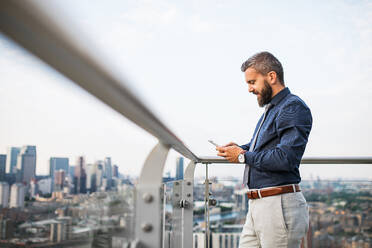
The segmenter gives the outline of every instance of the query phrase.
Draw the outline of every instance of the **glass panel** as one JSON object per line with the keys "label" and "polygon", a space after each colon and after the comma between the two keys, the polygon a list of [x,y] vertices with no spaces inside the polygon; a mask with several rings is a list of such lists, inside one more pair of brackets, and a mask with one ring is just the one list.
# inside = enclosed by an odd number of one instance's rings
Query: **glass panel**
{"label": "glass panel", "polygon": [[164,232],[163,237],[164,243],[164,247],[176,247],[180,245],[182,240],[182,210],[179,205],[182,198],[182,179],[177,181],[171,181],[164,183],[165,200],[163,208],[164,210]]}
{"label": "glass panel", "polygon": [[[212,247],[238,247],[238,240],[244,223],[247,210],[247,206],[244,200],[244,195],[242,189],[241,180],[232,178],[225,179],[214,177],[209,179],[212,184],[210,186],[210,199],[216,200],[216,205],[210,207],[210,238]],[[204,199],[205,186],[203,179],[199,180],[195,180],[194,191],[194,233],[198,233],[204,242],[205,238],[205,230]]]}
{"label": "glass panel", "polygon": [[[309,206],[310,218],[310,228],[306,238],[302,241],[310,247],[368,247],[371,245],[372,223],[371,213],[372,205],[372,181],[364,180],[322,180],[318,178],[314,180],[302,180],[300,186]],[[223,245],[226,241],[227,235],[229,235],[232,247],[238,247],[239,239],[240,234],[245,221],[245,217],[248,209],[248,202],[245,192],[242,188],[240,180],[223,179],[213,178],[211,186],[211,198],[217,199],[217,205],[210,209],[211,234],[212,245],[218,243]],[[195,180],[194,193],[195,204],[194,209],[194,234],[200,234],[204,242],[204,208],[203,204],[204,192],[204,184],[200,181]]]}
{"label": "glass panel", "polygon": [[310,213],[310,230],[307,237],[307,242],[315,247],[368,247],[371,245],[372,225],[372,220],[371,216],[372,210],[372,182],[364,180],[325,180],[317,179],[315,180],[306,180],[301,183],[304,195],[308,202]]}

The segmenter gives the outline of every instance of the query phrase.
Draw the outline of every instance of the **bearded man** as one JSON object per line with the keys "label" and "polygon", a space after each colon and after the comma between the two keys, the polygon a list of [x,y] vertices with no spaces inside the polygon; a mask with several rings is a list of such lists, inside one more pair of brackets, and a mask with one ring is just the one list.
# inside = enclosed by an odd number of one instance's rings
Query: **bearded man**
{"label": "bearded man", "polygon": [[252,138],[248,144],[239,146],[233,142],[216,148],[219,156],[223,156],[231,162],[245,163],[243,184],[248,187],[249,209],[240,239],[239,248],[257,247],[270,248],[277,247],[300,247],[302,238],[307,234],[309,223],[309,217],[308,206],[299,186],[301,180],[299,167],[308,139],[312,126],[312,116],[309,108],[298,96],[291,94],[290,90],[285,86],[283,69],[280,61],[269,52],[261,52],[254,55],[242,64],[241,69],[244,73],[249,92],[257,96],[258,105],[266,109],[257,124]]}

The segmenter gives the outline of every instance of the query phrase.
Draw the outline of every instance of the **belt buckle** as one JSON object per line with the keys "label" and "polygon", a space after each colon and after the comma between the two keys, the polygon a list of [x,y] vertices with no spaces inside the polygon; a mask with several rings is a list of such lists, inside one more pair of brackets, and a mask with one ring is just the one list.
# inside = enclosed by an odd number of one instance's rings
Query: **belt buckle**
{"label": "belt buckle", "polygon": [[[260,189],[256,189],[258,190],[252,190],[248,191],[249,198],[252,199],[260,199],[262,198],[261,194]],[[257,193],[257,196],[259,197],[257,197],[252,193]]]}
{"label": "belt buckle", "polygon": [[295,185],[296,184],[292,184],[292,188],[294,193],[297,192]]}
{"label": "belt buckle", "polygon": [[258,189],[257,192],[259,200],[260,199],[262,199],[261,193],[261,189]]}

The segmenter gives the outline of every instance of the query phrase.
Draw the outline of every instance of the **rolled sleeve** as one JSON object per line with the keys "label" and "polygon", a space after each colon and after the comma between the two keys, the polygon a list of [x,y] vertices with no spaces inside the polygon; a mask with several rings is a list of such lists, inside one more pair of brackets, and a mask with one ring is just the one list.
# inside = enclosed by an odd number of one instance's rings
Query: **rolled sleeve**
{"label": "rolled sleeve", "polygon": [[256,152],[251,152],[247,151],[247,153],[246,151],[244,155],[245,157],[245,163],[251,165],[254,163],[254,158],[256,154]]}

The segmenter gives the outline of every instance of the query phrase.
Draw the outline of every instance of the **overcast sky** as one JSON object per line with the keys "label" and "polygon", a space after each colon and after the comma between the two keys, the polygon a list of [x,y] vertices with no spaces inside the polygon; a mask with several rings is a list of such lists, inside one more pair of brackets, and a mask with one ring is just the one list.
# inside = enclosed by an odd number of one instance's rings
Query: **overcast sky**
{"label": "overcast sky", "polygon": [[[93,53],[102,54],[102,60],[120,72],[129,82],[131,87],[166,125],[197,155],[214,155],[214,148],[206,140],[211,139],[220,144],[234,141],[240,144],[247,143],[253,134],[253,130],[263,109],[258,107],[255,96],[249,93],[239,66],[250,56],[259,51],[270,51],[283,63],[285,82],[291,91],[302,98],[312,110],[313,126],[305,156],[372,156],[372,120],[370,108],[372,101],[372,1],[228,1],[220,0],[188,1],[148,0],[118,1],[66,0],[55,2],[50,13],[62,19],[67,26],[77,30]],[[124,174],[138,175],[148,153],[157,142],[155,138],[140,129],[1,35],[0,40],[0,153],[5,153],[8,146],[37,145],[37,174],[49,173],[48,160],[51,156],[69,157],[73,165],[77,156],[84,155],[88,163],[110,156]],[[319,176],[323,178],[372,178],[372,165],[302,165],[301,170],[303,178]],[[242,165],[217,165],[210,168],[210,175],[240,177],[244,169]],[[171,151],[165,170],[174,172],[177,153]],[[198,165],[197,175],[204,175],[203,166]]]}

